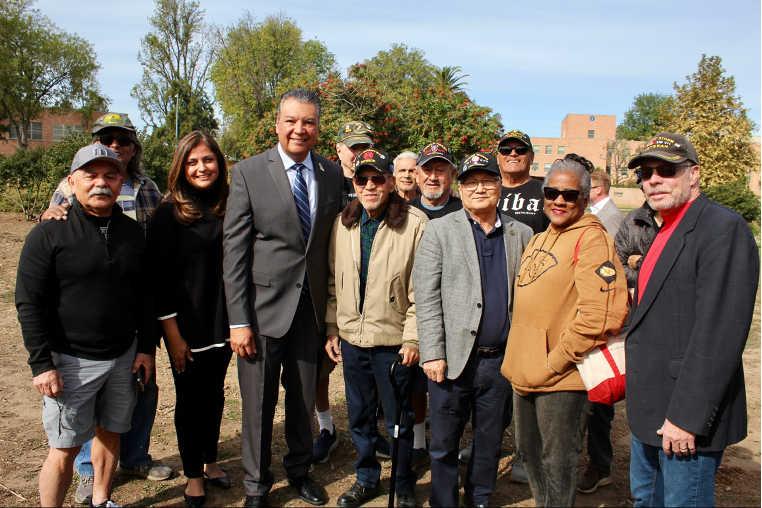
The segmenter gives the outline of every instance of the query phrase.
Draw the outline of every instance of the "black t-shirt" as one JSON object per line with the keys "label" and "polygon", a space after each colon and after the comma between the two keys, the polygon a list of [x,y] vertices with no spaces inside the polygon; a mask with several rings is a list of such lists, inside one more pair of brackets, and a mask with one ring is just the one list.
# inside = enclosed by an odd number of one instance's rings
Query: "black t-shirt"
{"label": "black t-shirt", "polygon": [[342,210],[357,197],[353,184],[353,179],[351,178],[344,177],[344,183],[342,191]]}
{"label": "black t-shirt", "polygon": [[520,222],[530,227],[533,231],[535,235],[546,230],[550,223],[544,212],[544,199],[542,191],[542,183],[538,180],[533,179],[528,182],[516,187],[502,187],[501,197],[498,203],[498,207],[499,211],[514,218]]}
{"label": "black t-shirt", "polygon": [[442,208],[435,210],[430,210],[424,206],[420,196],[410,200],[409,205],[418,209],[425,213],[430,220],[440,218],[452,212],[459,210],[463,208],[461,199],[453,196],[449,196],[449,199]]}

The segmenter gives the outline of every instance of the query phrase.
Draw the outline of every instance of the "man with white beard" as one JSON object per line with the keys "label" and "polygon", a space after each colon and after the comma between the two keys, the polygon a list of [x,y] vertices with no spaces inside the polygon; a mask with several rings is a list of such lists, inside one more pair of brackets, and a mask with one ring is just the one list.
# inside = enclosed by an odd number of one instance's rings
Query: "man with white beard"
{"label": "man with white beard", "polygon": [[462,209],[462,201],[449,193],[457,171],[457,167],[451,150],[447,145],[437,142],[433,142],[424,146],[419,155],[417,162],[419,168],[417,176],[418,186],[422,193],[420,197],[410,200],[409,204],[424,212],[430,220],[443,217],[449,213]]}

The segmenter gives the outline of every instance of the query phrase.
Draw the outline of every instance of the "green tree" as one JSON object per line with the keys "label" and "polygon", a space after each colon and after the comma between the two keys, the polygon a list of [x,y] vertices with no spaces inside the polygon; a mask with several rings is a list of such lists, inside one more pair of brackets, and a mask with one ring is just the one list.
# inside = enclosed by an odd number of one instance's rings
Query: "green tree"
{"label": "green tree", "polygon": [[668,119],[666,131],[683,134],[695,145],[701,164],[701,187],[710,187],[743,179],[750,169],[759,167],[759,157],[753,146],[751,135],[756,126],[752,120],[748,118],[747,113],[739,96],[735,95],[736,89],[734,76],[726,76],[719,57],[702,55],[697,72],[686,78],[687,82],[679,86],[675,83],[675,102]]}
{"label": "green tree", "polygon": [[745,179],[741,179],[733,182],[722,184],[706,189],[707,196],[721,204],[738,212],[749,223],[760,221],[760,198],[753,193],[747,186]]}
{"label": "green tree", "polygon": [[620,185],[620,180],[627,177],[628,173],[627,165],[632,155],[628,140],[620,138],[618,135],[615,139],[606,143],[607,172],[612,176],[612,183],[616,186]]}
{"label": "green tree", "polygon": [[146,128],[139,135],[143,145],[143,151],[141,159],[141,165],[146,175],[154,181],[162,192],[165,192],[167,187],[167,180],[177,142],[174,136],[166,136],[162,137],[155,135],[149,135]]}
{"label": "green tree", "polygon": [[180,125],[198,126],[203,125],[210,131],[217,130],[216,121],[210,121],[208,110],[202,111],[197,107],[189,107],[196,104],[211,105],[211,100],[204,91],[208,81],[208,73],[212,58],[212,49],[204,19],[205,12],[195,0],[155,0],[156,4],[153,15],[149,19],[152,30],[141,39],[141,51],[137,54],[143,68],[143,79],[132,89],[131,96],[136,99],[143,119],[150,127],[159,128],[171,121],[173,132],[176,97],[179,93],[185,107],[179,109]]}
{"label": "green tree", "polygon": [[217,52],[210,72],[210,77],[215,86],[215,96],[224,116],[226,154],[239,158],[246,149],[253,125],[276,107],[279,95],[288,89],[305,82],[313,86],[327,78],[329,73],[336,70],[335,58],[321,41],[313,40],[303,41],[302,31],[291,18],[282,13],[268,16],[263,21],[259,21],[248,11],[237,22],[230,26],[217,28],[216,33]]}
{"label": "green tree", "polygon": [[[177,138],[181,138],[195,129],[216,135],[219,125],[213,114],[213,106],[207,94],[200,90],[191,90],[187,83],[181,83],[173,85],[169,90],[169,94],[176,99],[171,104],[164,124],[153,131],[153,135],[160,138],[174,138],[177,131]],[[178,122],[178,127],[176,132],[176,118]]]}
{"label": "green tree", "polygon": [[633,101],[633,105],[624,114],[622,121],[617,128],[617,138],[624,140],[647,140],[659,132],[664,132],[669,114],[675,99],[670,95],[658,93],[645,93],[637,95]]}
{"label": "green tree", "polygon": [[410,49],[404,44],[392,44],[388,51],[380,51],[376,56],[350,68],[348,72],[350,78],[363,78],[376,82],[381,92],[387,96],[394,96],[402,99],[410,96],[415,88],[424,90],[435,85],[435,75],[438,69],[425,58],[425,54],[422,50],[415,48]]}
{"label": "green tree", "polygon": [[446,66],[434,72],[435,84],[435,88],[440,88],[445,91],[451,91],[456,92],[464,90],[464,86],[469,84],[466,82],[461,81],[470,75],[460,73],[462,72],[460,66],[450,67]]}
{"label": "green tree", "polygon": [[109,100],[100,95],[96,75],[99,68],[93,48],[84,38],[66,33],[32,7],[33,0],[3,0],[0,4],[0,118],[8,120],[9,128],[15,135],[18,147],[25,149],[28,143],[28,132],[31,121],[40,117],[45,109],[55,109],[66,111],[78,110],[86,113],[105,108]]}
{"label": "green tree", "polygon": [[33,220],[39,213],[42,207],[46,207],[50,194],[55,187],[55,183],[47,170],[45,162],[45,150],[42,146],[29,150],[19,148],[11,155],[0,160],[0,193],[15,205],[19,207],[27,220]]}

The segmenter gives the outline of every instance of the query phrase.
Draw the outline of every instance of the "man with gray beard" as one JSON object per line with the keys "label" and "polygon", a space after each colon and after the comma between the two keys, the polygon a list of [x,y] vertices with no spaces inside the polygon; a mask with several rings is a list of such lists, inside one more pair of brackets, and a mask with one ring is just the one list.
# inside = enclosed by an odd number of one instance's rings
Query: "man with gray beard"
{"label": "man with gray beard", "polygon": [[443,143],[433,142],[428,144],[420,151],[417,163],[419,169],[417,174],[418,186],[422,193],[422,196],[410,200],[409,204],[425,213],[430,220],[440,218],[454,211],[462,209],[462,203],[459,197],[453,196],[450,192],[457,170],[454,157],[450,148]]}
{"label": "man with gray beard", "polygon": [[628,169],[639,169],[649,207],[661,213],[664,222],[644,256],[639,271],[626,346],[627,369],[626,384],[627,417],[631,435],[630,485],[635,506],[714,506],[715,479],[725,448],[743,440],[747,434],[747,409],[742,356],[749,335],[759,280],[759,259],[758,248],[749,226],[739,214],[709,199],[700,190],[700,168],[698,154],[692,143],[678,133],[659,133],[629,162]]}

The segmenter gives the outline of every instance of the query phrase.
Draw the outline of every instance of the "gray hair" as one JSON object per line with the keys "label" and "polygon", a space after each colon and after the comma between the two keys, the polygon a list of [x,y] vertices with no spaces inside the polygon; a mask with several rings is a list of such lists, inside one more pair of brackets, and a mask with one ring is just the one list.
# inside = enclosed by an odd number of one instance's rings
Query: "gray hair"
{"label": "gray hair", "polygon": [[293,89],[284,93],[281,97],[278,105],[277,116],[278,120],[280,117],[282,104],[287,100],[292,99],[305,104],[311,103],[315,105],[317,110],[317,116],[319,121],[322,111],[321,101],[316,93],[305,89]]}
{"label": "gray hair", "polygon": [[417,162],[417,158],[418,158],[417,154],[414,153],[410,151],[405,151],[397,155],[397,156],[393,161],[393,166],[396,167],[397,165],[398,160],[403,159],[412,159]]}
{"label": "gray hair", "polygon": [[543,189],[546,188],[551,177],[556,172],[568,172],[576,174],[580,177],[580,184],[582,196],[587,199],[590,195],[591,189],[591,177],[589,171],[580,163],[570,159],[557,159],[552,165],[546,176],[542,186]]}

